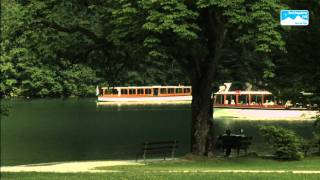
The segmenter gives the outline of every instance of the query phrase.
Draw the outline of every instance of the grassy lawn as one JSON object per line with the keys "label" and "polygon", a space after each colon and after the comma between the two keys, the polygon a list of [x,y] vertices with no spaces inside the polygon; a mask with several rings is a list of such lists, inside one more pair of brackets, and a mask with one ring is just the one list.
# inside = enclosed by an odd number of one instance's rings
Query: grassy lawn
{"label": "grassy lawn", "polygon": [[180,160],[170,161],[150,162],[145,165],[137,166],[124,166],[102,167],[96,169],[110,170],[133,171],[154,171],[187,170],[213,170],[211,169],[220,170],[231,170],[229,169],[238,170],[320,170],[320,157],[314,157],[306,158],[300,161],[281,161],[269,159],[259,158],[249,158],[245,157],[237,158],[232,158],[228,159],[224,158],[217,158],[211,159],[194,157],[191,159],[185,158]]}
{"label": "grassy lawn", "polygon": [[[320,170],[320,157],[306,158],[300,161],[278,161],[269,159],[257,158],[228,158],[230,159],[223,158],[205,159],[207,158],[192,157],[173,161],[147,162],[146,165],[136,166],[124,166],[102,167],[96,169],[111,170],[119,170],[123,172],[111,173],[38,173],[34,172],[22,173],[1,173],[1,179],[28,179],[32,180],[45,179],[78,179],[149,179],[153,180],[164,179],[168,179],[177,180],[181,179],[185,180],[192,179],[217,179],[221,180],[230,179],[278,179],[284,180],[301,179],[320,179],[320,174],[294,174],[289,172],[287,173],[224,173],[200,172],[203,170],[227,170],[225,169],[242,170]],[[167,172],[169,171],[179,171],[177,172]],[[182,172],[184,171],[193,171],[191,172]]]}
{"label": "grassy lawn", "polygon": [[13,179],[36,180],[40,180],[44,179],[46,180],[50,179],[55,180],[61,180],[65,179],[72,180],[89,180],[94,179],[101,180],[105,179],[109,180],[119,180],[126,179],[130,180],[141,179],[160,180],[164,179],[175,180],[182,180],[201,179],[205,180],[209,179],[226,180],[258,180],[256,179],[263,180],[277,179],[284,180],[292,180],[299,179],[318,180],[320,175],[314,174],[296,174],[288,173],[284,174],[270,173],[261,173],[257,174],[253,173],[138,173],[132,172],[130,173],[4,173],[1,175],[1,179]]}

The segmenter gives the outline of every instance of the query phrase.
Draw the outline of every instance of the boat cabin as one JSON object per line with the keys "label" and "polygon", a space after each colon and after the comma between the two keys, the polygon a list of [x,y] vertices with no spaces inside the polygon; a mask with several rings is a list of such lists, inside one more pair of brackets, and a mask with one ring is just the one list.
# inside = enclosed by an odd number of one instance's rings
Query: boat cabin
{"label": "boat cabin", "polygon": [[283,105],[280,101],[276,101],[274,97],[271,92],[267,91],[242,91],[238,90],[234,91],[229,91],[231,84],[232,83],[225,83],[225,85],[221,87],[219,91],[214,94],[214,106],[217,107],[222,107],[243,108],[273,108],[277,109],[279,108],[281,109],[289,105]]}
{"label": "boat cabin", "polygon": [[220,105],[249,106],[259,106],[263,105],[270,106],[276,105],[274,98],[270,92],[266,91],[231,91],[227,92],[221,92],[215,93],[215,103],[216,105]]}
{"label": "boat cabin", "polygon": [[107,97],[136,97],[157,96],[191,96],[191,86],[130,86],[126,87],[105,87],[101,88],[99,92],[100,96]]}

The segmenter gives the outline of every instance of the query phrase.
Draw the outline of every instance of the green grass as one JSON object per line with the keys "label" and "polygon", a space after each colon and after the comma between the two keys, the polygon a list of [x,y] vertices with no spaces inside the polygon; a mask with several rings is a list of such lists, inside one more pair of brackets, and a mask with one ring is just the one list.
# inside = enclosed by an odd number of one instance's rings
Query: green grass
{"label": "green grass", "polygon": [[137,173],[131,172],[133,173],[2,173],[1,178],[3,180],[8,179],[8,180],[12,179],[35,180],[43,180],[41,179],[49,180],[61,180],[65,179],[70,180],[89,180],[94,179],[101,180],[105,179],[109,180],[120,180],[124,179],[131,180],[145,179],[152,180],[163,180],[161,179],[170,180],[182,180],[201,179],[205,180],[209,179],[214,180],[214,179],[221,180],[252,180],[268,180],[272,179],[289,180],[299,180],[304,179],[313,180],[318,180],[320,175],[314,174],[297,174],[287,173],[283,174],[271,173],[261,173],[257,174],[253,173]]}
{"label": "green grass", "polygon": [[231,170],[229,169],[238,170],[300,170],[320,170],[320,157],[314,157],[306,158],[300,161],[280,161],[271,159],[255,158],[242,157],[240,158],[232,158],[228,159],[224,158],[215,158],[211,159],[194,157],[191,159],[184,158],[186,159],[171,161],[164,161],[149,163],[145,165],[137,166],[124,166],[102,167],[96,169],[110,170],[133,171],[157,171],[182,170],[194,170],[192,171],[201,170],[213,170],[211,169],[220,170]]}
{"label": "green grass", "polygon": [[[235,170],[239,169],[246,170],[288,170],[286,171],[295,170],[320,170],[320,157],[306,158],[300,161],[279,161],[254,157],[250,158],[249,157],[233,158],[225,159],[227,158],[215,158],[211,159],[196,157],[187,157],[183,159],[172,161],[150,162],[140,166],[124,166],[104,167],[100,167],[96,169],[111,170],[119,170],[123,172],[109,173],[38,173],[34,172],[26,173],[1,173],[1,179],[24,179],[28,180],[49,179],[57,180],[64,179],[72,180],[93,179],[148,179],[152,180],[165,179],[179,180],[200,179],[216,179],[220,180],[235,179],[245,180],[256,179],[262,180],[273,179],[289,180],[302,179],[320,179],[320,174],[295,174],[290,172],[286,173],[219,173],[201,172],[201,170],[220,170],[231,169]],[[179,171],[177,172],[167,172],[171,170]],[[181,172],[189,170],[193,172]]]}

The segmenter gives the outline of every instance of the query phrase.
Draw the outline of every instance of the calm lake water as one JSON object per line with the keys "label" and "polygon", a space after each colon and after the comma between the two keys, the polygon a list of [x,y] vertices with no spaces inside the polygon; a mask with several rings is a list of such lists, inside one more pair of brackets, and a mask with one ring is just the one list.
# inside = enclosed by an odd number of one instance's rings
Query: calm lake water
{"label": "calm lake water", "polygon": [[[63,161],[94,160],[128,158],[133,158],[142,142],[151,141],[171,140],[175,139],[179,141],[178,154],[184,154],[189,152],[190,142],[190,132],[191,116],[190,105],[129,105],[96,106],[95,99],[69,99],[65,100],[57,99],[42,99],[38,100],[13,100],[1,102],[11,106],[10,115],[1,119],[1,165],[11,165],[33,163],[39,163]],[[312,135],[312,121],[253,121],[222,119],[215,119],[215,131],[216,135],[222,134],[225,129],[230,129],[235,131],[242,127],[246,134],[254,137],[254,141],[250,151],[254,151],[260,154],[269,153],[269,151],[258,131],[258,126],[263,125],[278,125],[295,130],[298,134],[309,139]]]}

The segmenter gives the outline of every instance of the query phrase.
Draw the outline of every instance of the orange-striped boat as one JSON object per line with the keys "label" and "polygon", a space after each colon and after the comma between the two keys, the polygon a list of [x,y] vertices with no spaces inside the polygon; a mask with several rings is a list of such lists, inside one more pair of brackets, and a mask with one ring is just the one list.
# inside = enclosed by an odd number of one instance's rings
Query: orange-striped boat
{"label": "orange-striped boat", "polygon": [[191,91],[191,86],[182,86],[139,86],[117,87],[109,87],[97,88],[98,102],[182,102],[191,102],[192,98]]}

